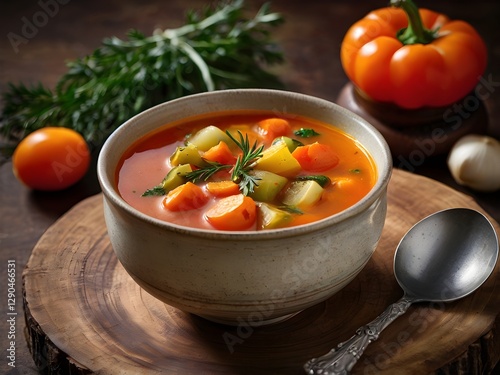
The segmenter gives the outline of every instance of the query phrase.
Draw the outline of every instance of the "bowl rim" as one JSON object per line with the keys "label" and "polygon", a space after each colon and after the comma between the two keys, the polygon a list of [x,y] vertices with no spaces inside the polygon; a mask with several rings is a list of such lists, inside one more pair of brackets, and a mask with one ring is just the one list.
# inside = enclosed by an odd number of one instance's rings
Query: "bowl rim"
{"label": "bowl rim", "polygon": [[[360,116],[337,104],[318,97],[296,92],[282,90],[249,88],[251,89],[227,89],[193,94],[164,102],[139,113],[123,123],[106,139],[99,153],[97,163],[97,176],[104,197],[132,217],[161,229],[203,238],[215,238],[223,240],[246,240],[253,241],[261,239],[278,239],[318,231],[357,215],[377,201],[387,188],[392,172],[392,158],[389,147],[381,133],[372,125]],[[227,231],[212,229],[191,228],[155,218],[143,213],[130,205],[120,196],[114,181],[114,176],[107,176],[107,156],[114,145],[119,139],[122,133],[142,119],[150,117],[156,112],[191,101],[200,98],[210,98],[217,101],[217,97],[231,95],[244,95],[246,94],[257,94],[279,96],[285,99],[291,99],[304,101],[327,107],[333,108],[344,116],[351,117],[355,122],[360,123],[378,143],[381,148],[383,163],[377,166],[378,178],[371,190],[360,200],[353,205],[340,212],[320,220],[298,226],[259,231]],[[149,134],[150,130],[142,135]]]}

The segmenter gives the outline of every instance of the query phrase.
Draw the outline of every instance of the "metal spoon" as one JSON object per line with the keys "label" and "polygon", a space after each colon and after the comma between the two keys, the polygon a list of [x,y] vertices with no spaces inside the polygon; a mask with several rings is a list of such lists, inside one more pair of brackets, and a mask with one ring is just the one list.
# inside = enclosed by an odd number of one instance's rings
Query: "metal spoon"
{"label": "metal spoon", "polygon": [[304,366],[307,374],[319,374],[323,375],[348,374],[369,344],[377,339],[381,331],[406,311],[412,303],[424,301],[433,302],[446,302],[455,300],[469,295],[482,285],[493,271],[498,257],[498,240],[494,228],[485,216],[474,210],[463,208],[454,208],[437,212],[420,221],[409,230],[399,243],[394,258],[394,271],[397,281],[404,291],[403,297],[397,302],[391,305],[379,316],[370,323],[358,329],[355,335],[323,356],[309,360]]}

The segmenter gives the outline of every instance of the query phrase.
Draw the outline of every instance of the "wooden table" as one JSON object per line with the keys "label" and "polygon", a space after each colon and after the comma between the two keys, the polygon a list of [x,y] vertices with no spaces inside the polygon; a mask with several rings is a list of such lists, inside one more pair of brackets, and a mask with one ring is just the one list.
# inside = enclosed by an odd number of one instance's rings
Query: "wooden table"
{"label": "wooden table", "polygon": [[[183,14],[187,8],[201,8],[207,2],[198,0],[96,1],[57,3],[56,9],[16,53],[6,36],[9,32],[20,33],[25,19],[32,19],[41,9],[40,2],[34,0],[4,3],[0,12],[0,34],[4,36],[0,41],[0,90],[5,90],[8,81],[31,83],[40,81],[49,86],[54,85],[58,78],[66,70],[64,61],[89,53],[99,44],[102,38],[113,35],[122,36],[132,27],[149,33],[156,27],[174,27],[183,24]],[[272,9],[283,13],[287,22],[276,31],[276,38],[284,48],[287,64],[277,69],[289,89],[335,101],[340,90],[348,82],[339,62],[339,46],[345,32],[350,25],[370,10],[385,5],[385,2],[365,1],[350,2],[277,0],[272,3]],[[35,374],[36,370],[25,342],[21,287],[21,274],[33,248],[45,230],[72,207],[83,199],[99,192],[94,167],[81,182],[66,191],[55,193],[32,192],[20,185],[13,177],[10,160],[2,160],[0,168],[0,279],[6,286],[8,261],[15,261],[16,276],[15,335],[15,368],[9,367],[5,354],[0,362],[0,373]],[[490,133],[500,139],[500,92],[497,88],[500,81],[500,34],[498,28],[500,5],[496,0],[460,1],[442,1],[436,4],[429,0],[418,2],[422,6],[428,6],[456,18],[465,19],[475,26],[484,38],[489,48],[489,64],[484,76],[492,82],[492,90],[485,103],[490,115]],[[452,179],[446,167],[445,157],[427,159],[422,165],[414,166],[412,172],[431,177],[473,197],[496,221],[500,223],[500,193],[480,194],[459,186]],[[4,315],[0,321],[1,348],[4,355],[9,347],[8,333],[11,326]],[[255,11],[262,2],[247,1],[248,10]],[[395,160],[395,166],[405,167]]]}

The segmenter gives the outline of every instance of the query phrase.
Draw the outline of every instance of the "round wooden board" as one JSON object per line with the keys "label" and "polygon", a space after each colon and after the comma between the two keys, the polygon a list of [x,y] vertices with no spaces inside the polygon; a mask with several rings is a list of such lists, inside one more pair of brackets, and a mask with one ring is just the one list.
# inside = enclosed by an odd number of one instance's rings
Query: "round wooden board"
{"label": "round wooden board", "polygon": [[[48,373],[71,373],[130,374],[162,372],[169,374],[304,374],[302,366],[307,359],[323,354],[340,342],[350,337],[358,327],[367,323],[403,295],[395,280],[392,269],[393,254],[400,239],[414,223],[437,210],[453,207],[469,207],[482,211],[471,198],[429,179],[395,169],[389,188],[388,197],[388,215],[380,243],[370,262],[354,281],[332,298],[281,323],[259,327],[247,324],[231,327],[213,323],[163,304],[142,290],[127,274],[117,260],[109,243],[102,213],[102,195],[97,195],[78,204],[50,228],[35,247],[23,275],[25,313],[28,329],[27,340],[37,366]],[[399,374],[449,373],[457,374],[488,373],[500,358],[500,343],[496,321],[500,314],[500,272],[498,264],[494,273],[477,292],[459,301],[447,304],[416,304],[381,334],[379,340],[370,345],[351,373],[356,374],[371,374],[379,372]],[[498,224],[494,222],[496,230],[500,233]]]}

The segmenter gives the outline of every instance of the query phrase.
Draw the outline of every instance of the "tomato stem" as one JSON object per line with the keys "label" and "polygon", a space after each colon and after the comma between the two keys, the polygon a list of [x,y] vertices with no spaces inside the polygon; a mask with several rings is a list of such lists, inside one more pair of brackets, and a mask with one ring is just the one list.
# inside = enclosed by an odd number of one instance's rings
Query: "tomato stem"
{"label": "tomato stem", "polygon": [[418,8],[412,0],[391,0],[390,4],[392,6],[400,8],[404,10],[408,18],[408,27],[402,29],[398,32],[397,37],[404,45],[412,44],[427,44],[432,42],[436,37],[434,31],[426,28],[423,24]]}

